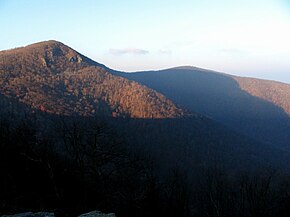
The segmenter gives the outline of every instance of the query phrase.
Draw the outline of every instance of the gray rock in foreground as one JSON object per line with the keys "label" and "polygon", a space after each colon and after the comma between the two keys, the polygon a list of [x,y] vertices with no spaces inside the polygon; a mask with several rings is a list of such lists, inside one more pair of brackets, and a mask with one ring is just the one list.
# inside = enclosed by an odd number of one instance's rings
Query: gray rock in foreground
{"label": "gray rock in foreground", "polygon": [[54,213],[42,212],[33,213],[31,212],[25,212],[27,213],[23,213],[12,215],[4,215],[1,217],[55,217]]}
{"label": "gray rock in foreground", "polygon": [[113,213],[105,214],[99,211],[91,211],[93,212],[86,213],[79,216],[77,217],[115,217],[117,216]]}
{"label": "gray rock in foreground", "polygon": [[[23,213],[11,215],[4,215],[0,217],[55,217],[54,213],[42,212],[33,213],[31,212],[25,212],[27,213]],[[115,217],[117,216],[113,213],[105,214],[99,211],[93,211],[88,213],[87,213],[77,216],[80,217]]]}

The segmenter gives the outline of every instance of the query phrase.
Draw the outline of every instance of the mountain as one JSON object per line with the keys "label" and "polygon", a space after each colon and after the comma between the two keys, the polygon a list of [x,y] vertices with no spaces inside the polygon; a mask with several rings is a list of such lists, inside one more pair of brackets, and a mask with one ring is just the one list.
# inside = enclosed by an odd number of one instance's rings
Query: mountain
{"label": "mountain", "polygon": [[[287,122],[288,114],[281,108],[288,103],[283,99],[286,85],[262,83],[259,87],[271,89],[271,97],[261,90],[257,92],[258,84],[245,82],[241,87],[234,77],[223,74],[195,68],[178,68],[155,72],[134,73],[129,74],[112,70],[86,57],[64,44],[54,41],[47,41],[20,48],[0,52],[0,169],[1,173],[0,186],[0,214],[38,210],[58,210],[58,216],[76,216],[82,212],[95,209],[114,212],[119,216],[220,216],[224,213],[231,213],[223,216],[238,216],[241,212],[248,216],[256,206],[264,212],[272,200],[272,194],[275,202],[281,209],[288,206],[289,199],[283,185],[270,189],[274,169],[282,173],[289,170],[290,153],[286,148],[289,135]],[[284,146],[273,143],[275,139],[285,143]],[[217,204],[225,204],[217,209],[224,210],[216,214]],[[266,203],[255,205],[255,201],[268,201]]]}
{"label": "mountain", "polygon": [[54,41],[47,41],[20,48],[0,52],[0,93],[8,97],[16,99],[20,102],[30,106],[34,109],[39,109],[45,112],[53,114],[93,116],[98,114],[103,115],[119,117],[150,118],[174,118],[183,116],[185,112],[163,96],[155,91],[137,83],[120,77],[114,76],[106,71],[104,66],[93,61],[61,43]]}
{"label": "mountain", "polygon": [[[155,72],[132,73],[128,74],[114,71],[86,57],[69,47],[57,41],[46,41],[19,48],[0,52],[0,80],[1,112],[14,109],[18,113],[28,112],[71,117],[73,116],[99,118],[107,117],[109,122],[126,135],[126,141],[134,150],[143,149],[157,158],[163,154],[163,162],[181,162],[184,156],[183,147],[192,148],[200,147],[189,153],[190,159],[188,164],[185,168],[192,163],[193,155],[199,156],[199,165],[205,160],[202,155],[211,146],[215,153],[209,154],[207,161],[214,155],[219,161],[234,162],[230,164],[238,167],[247,163],[238,164],[245,159],[249,159],[243,162],[251,162],[249,156],[254,156],[252,160],[258,162],[267,159],[274,164],[282,159],[278,160],[267,154],[258,156],[262,153],[280,153],[280,150],[270,145],[261,143],[239,135],[240,131],[250,130],[255,135],[264,135],[265,125],[260,134],[252,130],[266,123],[270,126],[265,130],[270,130],[278,136],[282,133],[286,140],[290,134],[283,134],[284,128],[275,126],[285,119],[286,115],[268,102],[260,101],[238,88],[232,77],[225,75],[195,68],[178,68]],[[234,128],[236,132],[214,121],[213,118]],[[179,152],[179,158],[173,161],[167,156],[177,157]],[[196,111],[209,117],[199,115]],[[156,119],[165,119],[160,121]],[[271,122],[271,126],[267,121]]]}
{"label": "mountain", "polygon": [[270,143],[278,147],[290,149],[290,115],[289,111],[290,103],[290,85],[278,82],[251,78],[246,78],[234,76],[194,67],[179,67],[170,69],[158,71],[151,71],[131,73],[113,72],[118,75],[136,81],[161,93],[182,107],[209,117],[245,135],[264,142]]}

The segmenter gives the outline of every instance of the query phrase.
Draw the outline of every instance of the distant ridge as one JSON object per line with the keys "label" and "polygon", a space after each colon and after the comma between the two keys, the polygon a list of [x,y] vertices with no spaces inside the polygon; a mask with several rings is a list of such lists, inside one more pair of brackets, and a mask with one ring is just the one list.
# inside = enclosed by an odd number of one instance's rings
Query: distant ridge
{"label": "distant ridge", "polygon": [[232,76],[239,84],[240,88],[252,95],[258,97],[276,105],[283,109],[289,116],[290,118],[290,84],[282,83],[282,82],[259,79],[243,77],[236,76]]}
{"label": "distant ridge", "polygon": [[156,71],[148,71],[132,73],[116,73],[119,75],[138,82],[151,88],[163,94],[174,102],[191,111],[194,111],[220,122],[235,130],[253,138],[279,146],[290,150],[290,85],[280,82],[251,78],[245,78],[189,66],[178,67]]}

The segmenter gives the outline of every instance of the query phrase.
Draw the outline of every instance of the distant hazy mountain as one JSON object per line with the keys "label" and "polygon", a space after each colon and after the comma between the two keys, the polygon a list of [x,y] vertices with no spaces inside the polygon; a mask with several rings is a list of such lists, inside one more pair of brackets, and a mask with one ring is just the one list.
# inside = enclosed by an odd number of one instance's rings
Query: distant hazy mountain
{"label": "distant hazy mountain", "polygon": [[278,146],[290,149],[290,85],[279,82],[233,76],[208,70],[192,67],[179,67],[165,70],[131,73],[113,72],[116,74],[138,82],[147,86],[163,94],[170,99],[184,108],[198,112],[222,123],[246,135],[264,142],[268,142]]}

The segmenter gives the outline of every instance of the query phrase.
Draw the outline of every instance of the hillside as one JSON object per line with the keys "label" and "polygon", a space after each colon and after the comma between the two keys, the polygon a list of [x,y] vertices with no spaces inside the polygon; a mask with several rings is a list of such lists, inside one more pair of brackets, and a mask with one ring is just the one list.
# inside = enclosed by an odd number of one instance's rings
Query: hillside
{"label": "hillside", "polygon": [[173,118],[182,116],[184,112],[161,94],[137,83],[123,78],[114,76],[107,72],[102,65],[95,62],[73,50],[60,42],[52,41],[47,41],[20,48],[0,52],[0,93],[8,97],[15,98],[20,102],[30,106],[31,108],[54,114],[91,116],[100,115],[142,118]]}
{"label": "hillside", "polygon": [[245,91],[252,95],[265,100],[272,103],[277,106],[281,108],[290,116],[290,85],[284,83],[266,80],[250,78],[240,77],[236,76],[232,76],[239,84],[240,88]]}
{"label": "hillside", "polygon": [[[248,127],[246,112],[238,109],[245,108],[244,102],[255,102],[245,94],[232,88],[232,79],[225,76],[223,80],[218,78],[222,75],[193,68],[196,74],[192,73],[192,68],[179,68],[157,72],[150,72],[127,74],[111,70],[104,66],[82,55],[64,44],[54,41],[46,41],[20,48],[0,52],[0,78],[1,114],[12,111],[17,114],[28,112],[70,117],[75,116],[83,117],[114,118],[111,122],[119,132],[125,130],[122,134],[127,134],[127,143],[132,145],[135,150],[139,148],[147,150],[149,155],[153,155],[157,158],[162,152],[166,153],[160,161],[171,162],[166,156],[176,157],[179,152],[179,160],[185,156],[180,151],[180,147],[201,147],[189,153],[190,163],[194,154],[199,155],[200,163],[210,161],[211,153],[206,161],[200,153],[205,153],[205,147],[213,145],[214,155],[223,161],[235,161],[235,167],[244,167],[245,163],[239,164],[243,159],[248,158],[246,162],[266,160],[275,164],[275,159],[268,155],[257,156],[262,152],[260,147],[264,147],[266,152],[280,152],[269,145],[258,142],[239,135],[240,130],[237,123],[243,119],[241,123]],[[220,121],[223,117],[235,124],[234,130],[230,130],[222,125],[208,118],[196,114],[195,110]],[[169,98],[186,108],[191,109],[190,113],[178,107]],[[247,112],[252,115],[251,118],[256,118],[256,109],[248,109]],[[261,110],[269,109],[267,104],[263,103],[257,104]],[[269,111],[284,118],[283,113],[276,113],[271,107]],[[261,121],[272,120],[271,131],[273,126],[272,116]],[[281,135],[281,128],[277,128],[277,136]],[[241,152],[250,152],[249,157]],[[49,124],[46,116],[43,121]],[[161,123],[155,119],[164,119]],[[124,122],[117,118],[125,118]],[[144,120],[152,118],[152,122]],[[148,86],[140,85],[137,81]],[[127,76],[130,80],[121,76]],[[235,160],[228,156],[234,156]],[[171,121],[167,119],[177,119]],[[244,150],[232,152],[234,150]]]}
{"label": "hillside", "polygon": [[[0,181],[0,214],[28,211],[49,210],[56,211],[57,216],[75,216],[94,209],[115,213],[119,216],[139,217],[156,216],[219,216],[210,214],[216,210],[216,204],[225,204],[223,213],[231,213],[224,216],[237,216],[244,212],[246,217],[253,207],[264,211],[274,200],[278,210],[288,206],[289,199],[283,185],[278,185],[270,189],[275,170],[288,175],[290,154],[286,149],[289,140],[288,115],[279,107],[267,101],[254,96],[242,90],[236,80],[229,76],[195,68],[179,68],[155,72],[134,73],[130,74],[114,71],[80,54],[62,43],[54,41],[47,41],[21,48],[0,52],[0,170],[3,177]],[[255,201],[266,201],[263,205],[255,204]],[[288,177],[280,179],[288,184]],[[272,141],[277,141],[285,146],[279,146]],[[243,88],[254,89],[246,84]],[[285,101],[281,99],[277,104]],[[199,112],[209,117],[194,112]]]}
{"label": "hillside", "polygon": [[207,116],[228,126],[233,129],[246,135],[264,142],[271,143],[279,147],[290,149],[290,117],[289,109],[290,103],[290,85],[272,81],[232,76],[225,74],[193,67],[180,67],[165,70],[131,73],[113,72],[116,74],[138,82],[151,88],[163,94],[167,97],[190,111],[194,111]]}

